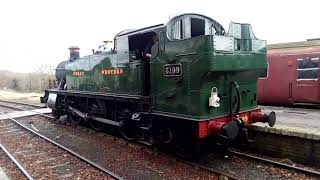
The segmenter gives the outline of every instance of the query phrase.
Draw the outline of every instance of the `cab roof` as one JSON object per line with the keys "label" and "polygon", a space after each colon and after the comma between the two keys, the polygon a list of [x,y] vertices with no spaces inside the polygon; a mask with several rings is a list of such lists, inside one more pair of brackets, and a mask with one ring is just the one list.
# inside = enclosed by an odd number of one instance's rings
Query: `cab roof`
{"label": "cab roof", "polygon": [[164,27],[164,24],[157,24],[159,25],[155,25],[151,26],[138,29],[130,29],[119,32],[115,37],[115,38],[123,36],[128,35],[139,33],[147,31],[149,31],[161,28],[162,27]]}
{"label": "cab roof", "polygon": [[164,27],[173,20],[184,16],[196,16],[201,17],[210,21],[220,28],[221,30],[225,30],[224,29],[218,22],[211,18],[207,16],[201,14],[193,13],[182,13],[184,14],[175,15],[174,17],[170,18],[168,22],[165,24],[159,24],[142,28],[138,29],[130,29],[119,32],[115,37],[115,38],[123,36],[130,35],[138,33],[140,33],[157,29]]}

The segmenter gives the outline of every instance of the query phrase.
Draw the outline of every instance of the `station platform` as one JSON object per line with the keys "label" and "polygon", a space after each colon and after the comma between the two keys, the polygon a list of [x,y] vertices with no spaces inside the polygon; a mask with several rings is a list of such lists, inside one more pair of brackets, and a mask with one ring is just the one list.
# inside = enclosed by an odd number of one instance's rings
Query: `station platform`
{"label": "station platform", "polygon": [[269,113],[269,112],[273,111],[276,113],[277,119],[276,123],[274,127],[270,127],[264,123],[256,123],[249,127],[250,130],[262,131],[271,133],[297,137],[305,139],[320,140],[320,109],[310,109],[296,108],[286,107],[264,106],[260,106],[263,112]]}

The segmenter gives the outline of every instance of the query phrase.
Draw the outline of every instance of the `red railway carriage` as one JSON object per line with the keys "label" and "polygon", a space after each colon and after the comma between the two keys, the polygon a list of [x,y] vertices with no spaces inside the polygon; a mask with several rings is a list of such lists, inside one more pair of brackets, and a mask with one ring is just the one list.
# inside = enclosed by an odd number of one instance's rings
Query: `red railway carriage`
{"label": "red railway carriage", "polygon": [[275,105],[283,105],[308,104],[320,104],[320,39],[315,40],[309,40],[302,42],[285,43],[269,45],[268,50],[268,69],[265,77],[258,80],[258,101],[260,104]]}

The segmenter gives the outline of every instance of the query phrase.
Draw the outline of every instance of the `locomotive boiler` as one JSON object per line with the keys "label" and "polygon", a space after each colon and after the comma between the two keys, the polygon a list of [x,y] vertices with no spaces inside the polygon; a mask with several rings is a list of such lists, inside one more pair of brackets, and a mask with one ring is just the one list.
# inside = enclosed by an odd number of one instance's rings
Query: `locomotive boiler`
{"label": "locomotive boiler", "polygon": [[272,127],[275,123],[275,113],[265,114],[257,105],[256,83],[260,72],[267,67],[266,56],[266,41],[257,39],[254,35],[250,24],[230,23],[228,32],[216,21],[204,15],[188,13],[176,16],[172,18],[166,23],[135,30],[128,30],[118,33],[114,39],[114,48],[110,51],[97,53],[64,63],[63,72],[59,80],[60,84],[58,89],[46,89],[43,101],[48,104],[56,118],[66,114],[73,123],[88,122],[95,130],[102,130],[107,126],[116,127],[126,140],[139,142],[150,145],[173,145],[178,148],[200,147],[207,144],[211,144],[229,142],[234,143],[246,141],[248,136],[246,126],[256,122],[268,123]]}

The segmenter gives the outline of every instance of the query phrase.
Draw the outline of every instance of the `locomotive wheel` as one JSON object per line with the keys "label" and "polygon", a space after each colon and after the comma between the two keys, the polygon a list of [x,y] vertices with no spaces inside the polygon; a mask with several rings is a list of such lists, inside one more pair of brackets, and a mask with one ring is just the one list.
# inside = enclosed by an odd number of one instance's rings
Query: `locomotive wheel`
{"label": "locomotive wheel", "polygon": [[69,114],[68,117],[68,118],[72,124],[77,125],[79,125],[80,124],[82,120],[81,117],[74,115]]}
{"label": "locomotive wheel", "polygon": [[166,144],[170,144],[168,143],[172,142],[173,138],[173,134],[171,130],[169,129],[171,128],[158,128],[160,129],[156,129],[154,132],[154,137],[160,142]]}
{"label": "locomotive wheel", "polygon": [[88,122],[91,128],[92,128],[97,131],[101,131],[105,128],[105,124],[101,122],[93,120],[89,120]]}
{"label": "locomotive wheel", "polygon": [[132,141],[136,139],[137,139],[138,135],[137,137],[137,131],[135,125],[136,127],[136,123],[132,123],[128,122],[124,124],[123,124],[120,129],[120,132],[122,136],[126,139],[130,141]]}
{"label": "locomotive wheel", "polygon": [[131,119],[131,115],[132,113],[129,109],[116,106],[115,109],[115,117],[116,121],[120,122],[121,126],[120,127],[120,132],[122,136],[126,139],[130,141],[136,140],[138,136],[137,131],[137,122]]}
{"label": "locomotive wheel", "polygon": [[[106,112],[106,107],[103,101],[99,100],[97,100],[90,103],[88,113],[90,115],[101,117],[103,117]],[[101,131],[105,128],[106,124],[89,118],[88,122],[91,128],[92,128],[97,131]]]}
{"label": "locomotive wheel", "polygon": [[59,119],[61,116],[60,112],[58,110],[52,109],[52,114],[55,119]]}

